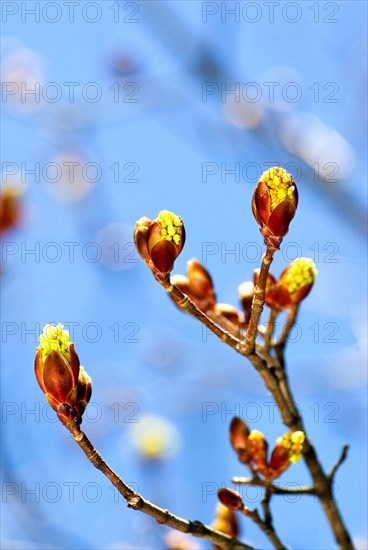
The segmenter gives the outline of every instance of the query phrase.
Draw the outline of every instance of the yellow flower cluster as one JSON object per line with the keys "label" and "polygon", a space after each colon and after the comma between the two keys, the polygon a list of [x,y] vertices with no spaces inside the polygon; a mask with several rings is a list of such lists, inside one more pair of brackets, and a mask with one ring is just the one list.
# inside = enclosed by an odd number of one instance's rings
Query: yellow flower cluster
{"label": "yellow flower cluster", "polygon": [[288,291],[292,294],[301,287],[314,282],[314,280],[317,274],[317,270],[314,263],[311,259],[305,258],[300,258],[291,264],[285,274],[282,278],[282,282],[288,289]]}
{"label": "yellow flower cluster", "polygon": [[289,460],[294,463],[298,461],[302,456],[303,443],[305,439],[305,434],[301,431],[294,432],[288,432],[281,437],[277,439],[277,444],[282,445],[288,450],[289,454]]}
{"label": "yellow flower cluster", "polygon": [[259,181],[265,183],[269,190],[271,201],[271,212],[282,201],[285,199],[292,199],[295,188],[292,176],[285,169],[278,167],[273,167],[263,173]]}
{"label": "yellow flower cluster", "polygon": [[177,245],[180,243],[182,234],[182,221],[180,217],[171,212],[164,210],[159,213],[157,220],[161,227],[161,234],[166,240],[173,241]]}
{"label": "yellow flower cluster", "polygon": [[42,357],[44,360],[48,353],[52,350],[56,351],[62,354],[66,359],[70,360],[69,353],[70,338],[68,330],[64,330],[63,325],[59,323],[59,324],[55,326],[48,324],[44,326],[43,333],[39,336],[40,343],[40,347],[42,351]]}

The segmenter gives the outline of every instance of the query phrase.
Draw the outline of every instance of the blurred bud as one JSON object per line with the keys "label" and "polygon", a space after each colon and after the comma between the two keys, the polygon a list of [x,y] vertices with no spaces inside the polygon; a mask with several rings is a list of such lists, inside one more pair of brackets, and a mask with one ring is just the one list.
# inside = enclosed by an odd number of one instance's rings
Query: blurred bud
{"label": "blurred bud", "polygon": [[181,218],[170,212],[166,211],[161,211],[153,222],[145,217],[141,218],[136,224],[134,234],[134,239],[137,250],[146,263],[155,271],[162,274],[170,273],[173,267],[175,260],[180,253],[185,243],[185,229]]}
{"label": "blurred bud", "polygon": [[35,363],[35,376],[50,405],[57,413],[59,418],[63,424],[75,419],[80,424],[82,420],[82,415],[91,396],[92,388],[91,379],[80,365],[78,356],[74,349],[74,344],[70,343],[69,332],[63,329],[63,325],[59,324],[56,326],[46,325],[40,338],[40,345],[37,349]]}
{"label": "blurred bud", "polygon": [[146,217],[142,217],[136,222],[134,232],[134,242],[137,250],[140,255],[145,262],[148,263],[150,259],[147,246],[147,236],[148,230],[153,221]]}
{"label": "blurred bud", "polygon": [[185,534],[181,532],[176,531],[172,529],[164,536],[164,542],[168,550],[201,550],[201,547],[198,542],[190,535]]}
{"label": "blurred bud", "polygon": [[235,325],[242,325],[244,322],[243,315],[233,306],[229,304],[219,303],[214,306],[214,311],[216,314],[226,318]]}
{"label": "blurred bud", "polygon": [[19,198],[22,192],[20,187],[13,185],[4,188],[0,195],[0,234],[16,226],[19,222],[21,213],[20,210],[20,202]]}
{"label": "blurred bud", "polygon": [[[235,513],[224,505],[220,503],[216,506],[215,518],[212,525],[214,529],[219,531],[234,538],[237,538],[239,534],[239,527],[237,519]],[[219,547],[215,547],[216,549]]]}
{"label": "blurred bud", "polygon": [[268,444],[263,434],[256,430],[252,430],[249,435],[248,440],[249,448],[249,452],[251,459],[255,466],[258,472],[267,477],[268,470],[267,459],[268,448]]}
{"label": "blurred bud", "polygon": [[302,456],[303,445],[305,438],[304,432],[300,431],[294,432],[288,432],[282,437],[277,439],[277,444],[282,445],[288,450],[290,462],[294,463],[298,461]]}
{"label": "blurred bud", "polygon": [[228,489],[224,488],[218,491],[218,497],[221,503],[229,509],[234,511],[238,510],[242,510],[244,506],[242,499],[239,493],[233,490]]}
{"label": "blurred bud", "polygon": [[249,313],[251,309],[255,286],[253,282],[249,281],[247,281],[243,283],[238,287],[239,296],[243,310],[247,314]]}
{"label": "blurred bud", "polygon": [[291,175],[282,168],[277,167],[273,167],[263,173],[255,189],[252,200],[252,206],[253,214],[260,227],[260,230],[265,239],[265,243],[269,248],[279,249],[281,243],[283,238],[288,232],[289,225],[295,214],[298,202],[298,194],[296,186]]}
{"label": "blurred bud", "polygon": [[301,431],[297,431],[295,432],[288,432],[283,436],[277,439],[277,442],[271,456],[268,479],[274,479],[277,477],[289,467],[291,463],[297,462],[302,456],[303,443],[305,439],[305,434]]}
{"label": "blurred bud", "polygon": [[315,278],[317,274],[317,270],[314,263],[311,259],[304,258],[300,258],[288,266],[282,273],[278,282],[272,287],[268,291],[266,295],[266,304],[270,307],[280,310],[287,309],[293,305],[299,304],[309,293],[314,283]]}
{"label": "blurred bud", "polygon": [[250,431],[246,423],[238,417],[234,417],[230,425],[230,441],[233,448],[237,454],[238,458],[241,463],[246,464],[249,462],[250,458],[248,450],[248,438]]}
{"label": "blurred bud", "polygon": [[[276,280],[274,276],[269,272],[267,276],[266,285],[266,294],[272,287],[272,286],[276,284]],[[258,285],[260,270],[259,268],[258,268],[254,270],[253,275],[253,279],[254,287]]]}
{"label": "blurred bud", "polygon": [[91,397],[92,391],[92,381],[90,377],[83,367],[81,365],[78,378],[77,387],[77,409],[82,416],[84,412]]}

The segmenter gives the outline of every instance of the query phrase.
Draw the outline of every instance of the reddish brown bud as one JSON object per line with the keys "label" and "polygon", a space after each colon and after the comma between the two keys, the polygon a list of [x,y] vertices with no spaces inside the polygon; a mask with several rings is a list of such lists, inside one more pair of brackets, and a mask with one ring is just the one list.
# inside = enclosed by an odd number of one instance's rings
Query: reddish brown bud
{"label": "reddish brown bud", "polygon": [[282,239],[288,232],[289,225],[295,214],[298,202],[298,194],[296,186],[291,175],[281,168],[277,167],[273,167],[263,173],[255,189],[252,200],[252,209],[255,218],[260,227],[260,231],[265,238],[266,245],[271,248],[279,249]]}
{"label": "reddish brown bud", "polygon": [[248,427],[246,423],[238,417],[234,417],[231,423],[230,428],[230,441],[233,448],[237,454],[240,462],[246,464],[250,461],[248,442],[248,437],[250,432]]}
{"label": "reddish brown bud", "polygon": [[139,253],[144,260],[154,272],[162,274],[170,273],[173,267],[175,260],[180,253],[185,243],[185,231],[182,220],[179,216],[167,211],[162,211],[154,221],[152,221],[145,217],[140,219],[136,224],[134,232],[134,239],[136,247]]}
{"label": "reddish brown bud", "polygon": [[207,302],[212,301],[214,306],[215,300],[214,288],[212,279],[209,273],[200,262],[195,259],[190,259],[187,264],[187,269],[190,286],[194,295],[200,299],[206,299]]}
{"label": "reddish brown bud", "polygon": [[0,233],[4,232],[12,228],[18,224],[20,217],[21,213],[20,206],[20,200],[19,198],[22,192],[21,188],[16,186],[8,186],[3,189],[0,195]]}
{"label": "reddish brown bud", "polygon": [[288,450],[282,445],[276,445],[272,453],[269,468],[268,479],[274,479],[278,477],[284,471],[289,467],[290,463]]}
{"label": "reddish brown bud", "polygon": [[211,277],[207,270],[196,260],[193,259],[187,263],[188,277],[177,275],[171,277],[171,284],[175,285],[178,288],[192,300],[199,309],[206,312],[215,308],[216,298]]}
{"label": "reddish brown bud", "polygon": [[285,268],[280,277],[279,281],[268,290],[266,296],[266,304],[270,307],[280,310],[287,309],[293,305],[299,304],[309,293],[313,285],[317,271],[312,260],[304,258],[300,258]]}
{"label": "reddish brown bud", "polygon": [[249,453],[252,461],[253,461],[258,472],[267,477],[268,470],[267,459],[268,448],[268,444],[263,434],[256,430],[252,430],[248,437]]}
{"label": "reddish brown bud", "polygon": [[224,488],[218,491],[218,497],[221,503],[229,509],[232,510],[242,510],[244,506],[242,499],[239,493],[233,490],[228,489]]}
{"label": "reddish brown bud", "polygon": [[74,344],[70,343],[68,331],[64,330],[60,324],[55,327],[51,325],[46,325],[40,339],[40,345],[37,349],[35,361],[35,376],[50,405],[57,413],[60,420],[65,424],[69,421],[74,419],[81,423],[81,417],[91,396],[92,386],[90,377],[79,364],[79,358],[74,349]]}
{"label": "reddish brown bud", "polygon": [[146,217],[142,217],[141,219],[136,222],[134,232],[134,242],[137,250],[140,255],[144,261],[148,263],[150,259],[147,246],[147,236],[148,230],[153,221]]}

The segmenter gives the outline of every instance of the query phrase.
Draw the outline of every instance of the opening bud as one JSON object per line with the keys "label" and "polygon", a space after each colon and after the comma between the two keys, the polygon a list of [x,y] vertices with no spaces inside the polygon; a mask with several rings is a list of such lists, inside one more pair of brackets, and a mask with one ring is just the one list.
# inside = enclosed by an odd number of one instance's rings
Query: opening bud
{"label": "opening bud", "polygon": [[74,349],[74,344],[70,342],[69,332],[64,329],[62,324],[55,325],[46,325],[40,337],[40,346],[36,349],[35,368],[36,378],[50,405],[57,413],[61,421],[65,424],[69,421],[75,419],[80,424],[82,420],[81,417],[91,396],[92,386],[91,379],[80,365],[78,356]]}
{"label": "opening bud", "polygon": [[278,167],[273,167],[263,173],[255,189],[252,200],[252,210],[255,218],[260,227],[260,230],[265,239],[266,245],[270,248],[279,249],[281,243],[283,238],[288,232],[289,225],[295,214],[298,202],[298,194],[296,186],[291,174],[282,168]]}
{"label": "opening bud", "polygon": [[182,219],[178,216],[166,210],[159,213],[156,219],[152,222],[149,218],[143,217],[136,224],[134,232],[134,239],[137,250],[146,263],[154,272],[162,274],[170,273],[173,267],[175,260],[180,253],[185,243],[185,231]]}

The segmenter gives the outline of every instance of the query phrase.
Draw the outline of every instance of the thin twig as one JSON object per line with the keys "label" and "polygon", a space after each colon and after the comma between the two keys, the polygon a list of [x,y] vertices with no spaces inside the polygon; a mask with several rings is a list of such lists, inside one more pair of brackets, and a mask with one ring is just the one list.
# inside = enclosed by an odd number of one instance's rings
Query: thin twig
{"label": "thin twig", "polygon": [[283,351],[290,333],[296,321],[297,316],[299,309],[299,304],[293,306],[289,309],[287,319],[282,331],[281,335],[278,341],[274,347],[279,349]]}
{"label": "thin twig", "polygon": [[[306,487],[289,487],[291,488],[284,487],[280,487],[271,483],[269,486],[272,494],[279,495],[297,495],[301,494],[310,495],[316,495],[317,492],[314,486]],[[237,485],[249,485],[254,486],[265,487],[265,481],[260,478],[252,478],[238,477],[234,476],[232,479],[232,482]]]}
{"label": "thin twig", "polygon": [[216,335],[220,340],[231,347],[239,353],[241,353],[240,346],[240,341],[221,326],[216,323],[205,314],[175,285],[171,284],[169,279],[167,280],[159,281],[179,308],[185,312],[193,316]]}
{"label": "thin twig", "polygon": [[87,437],[73,421],[66,426],[73,435],[76,442],[91,463],[107,477],[125,499],[129,508],[140,511],[152,517],[160,524],[164,524],[183,533],[188,533],[194,536],[205,539],[216,545],[220,546],[224,550],[255,550],[254,548],[242,542],[232,538],[197,521],[190,521],[173,514],[166,509],[161,508],[148,501],[130,487],[113,471],[94,447]]}
{"label": "thin twig", "polygon": [[255,341],[257,334],[259,320],[263,309],[265,298],[265,292],[268,274],[275,250],[273,249],[267,248],[262,260],[261,267],[257,284],[255,288],[252,304],[251,315],[246,336],[244,341],[245,355],[248,355],[254,353],[255,347]]}
{"label": "thin twig", "polygon": [[278,313],[277,309],[271,308],[270,313],[269,320],[266,326],[266,329],[264,337],[264,349],[268,351],[271,345],[272,338],[274,331],[275,327],[275,323]]}
{"label": "thin twig", "polygon": [[277,550],[286,550],[286,546],[281,542],[272,525],[272,523],[269,525],[264,521],[261,518],[257,510],[258,509],[251,510],[248,508],[244,508],[242,512],[245,516],[250,518],[264,533],[273,545]]}
{"label": "thin twig", "polygon": [[333,480],[336,473],[341,464],[344,462],[347,457],[348,449],[349,449],[349,445],[344,445],[341,454],[339,458],[333,467],[328,477],[331,481]]}

